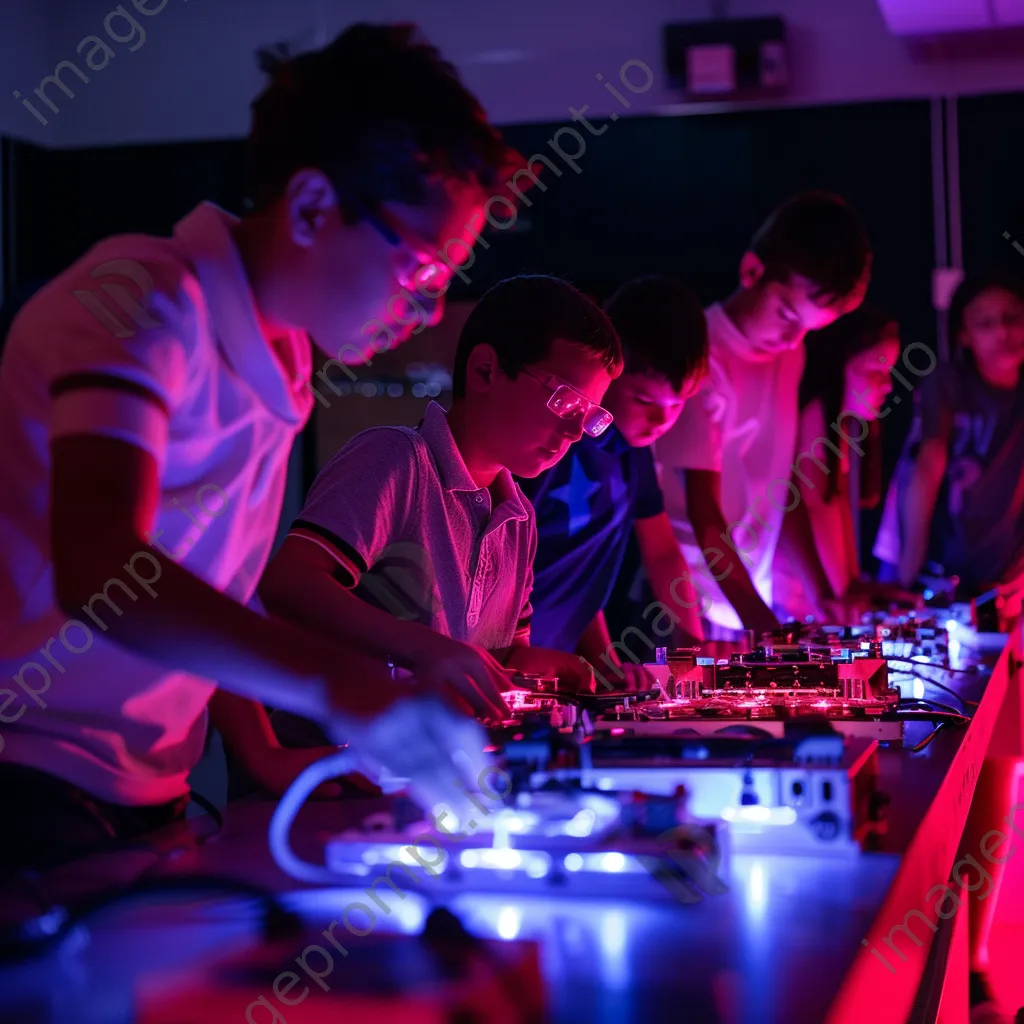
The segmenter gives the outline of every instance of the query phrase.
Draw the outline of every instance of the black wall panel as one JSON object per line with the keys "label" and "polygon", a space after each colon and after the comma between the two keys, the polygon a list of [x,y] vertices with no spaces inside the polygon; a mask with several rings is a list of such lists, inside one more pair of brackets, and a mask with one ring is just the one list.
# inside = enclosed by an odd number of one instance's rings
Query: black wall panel
{"label": "black wall panel", "polygon": [[[962,229],[965,267],[969,269],[990,266],[1002,266],[1024,274],[1024,255],[1013,247],[1012,240],[1024,245],[1024,93],[961,98],[958,103]],[[1003,237],[1008,231],[1010,240]]]}
{"label": "black wall panel", "polygon": [[243,198],[243,147],[238,141],[48,151],[40,162],[36,148],[15,144],[14,170],[16,215],[12,241],[14,272],[20,280],[56,273],[100,239],[111,234],[133,232],[168,234],[176,221],[204,198],[240,212]]}

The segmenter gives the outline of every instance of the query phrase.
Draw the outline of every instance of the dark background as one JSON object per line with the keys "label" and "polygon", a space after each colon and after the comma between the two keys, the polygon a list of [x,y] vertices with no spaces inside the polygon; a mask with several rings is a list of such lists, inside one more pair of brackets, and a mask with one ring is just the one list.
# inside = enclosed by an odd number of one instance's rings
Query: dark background
{"label": "dark background", "polygon": [[[578,175],[561,162],[546,143],[561,124],[506,126],[505,135],[525,154],[544,151],[564,174],[541,173],[547,191],[533,189],[514,229],[489,233],[490,249],[478,248],[470,285],[456,280],[449,299],[472,299],[501,278],[523,272],[551,273],[568,279],[600,301],[624,280],[641,273],[670,271],[689,281],[706,305],[724,297],[735,287],[738,261],[754,230],[781,199],[804,188],[828,189],[842,194],[864,217],[877,256],[869,300],[890,310],[900,319],[904,342],[936,343],[936,316],[931,304],[931,273],[935,263],[929,102],[899,101],[691,116],[620,119],[599,136],[589,136]],[[203,198],[238,213],[244,210],[244,154],[241,140],[54,151],[4,140],[4,292],[16,302],[21,290],[60,271],[102,236],[121,232],[169,233],[173,224]],[[1024,198],[1018,185],[1024,163],[1024,140],[1007,127],[1022,123],[1024,93],[959,99],[960,165],[964,254],[967,267],[998,262],[1024,270],[1024,260],[1001,235],[1008,229],[1024,244]],[[891,471],[908,425],[909,402],[886,419],[886,473]],[[349,433],[362,429],[367,398],[338,399]],[[307,436],[299,461],[297,485],[309,484],[316,470],[315,439]],[[868,547],[879,517],[869,512],[863,530]],[[415,339],[400,350],[401,362],[418,359]]]}
{"label": "dark background", "polygon": [[966,268],[982,266],[1002,266],[1014,269],[1024,269],[1024,259],[1002,235],[1006,230],[1024,246],[1024,136],[1020,133],[1024,115],[1024,92],[966,98],[959,101],[960,163],[964,258]]}

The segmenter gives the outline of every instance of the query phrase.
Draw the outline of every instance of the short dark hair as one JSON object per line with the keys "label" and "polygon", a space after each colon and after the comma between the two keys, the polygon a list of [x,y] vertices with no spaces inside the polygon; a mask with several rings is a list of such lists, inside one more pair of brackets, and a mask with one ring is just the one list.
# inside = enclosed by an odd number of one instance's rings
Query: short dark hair
{"label": "short dark hair", "polygon": [[290,58],[272,50],[260,53],[261,66],[272,77],[269,86],[253,103],[248,149],[249,196],[257,209],[277,200],[296,171],[309,166],[323,171],[336,185],[370,207],[389,200],[420,206],[425,200],[425,177],[437,172],[490,186],[523,162],[489,123],[479,103],[461,82],[453,66],[409,24],[387,25],[355,24],[323,49]]}
{"label": "short dark hair", "polygon": [[615,377],[622,370],[622,349],[614,327],[599,306],[570,284],[557,278],[541,275],[525,275],[504,280],[487,291],[477,303],[462,328],[454,360],[453,377],[453,398],[463,398],[466,390],[466,369],[470,354],[479,345],[488,344],[495,350],[501,371],[513,378],[525,368],[543,361],[557,340],[571,342],[586,350]]}
{"label": "short dark hair", "polygon": [[654,374],[665,378],[676,391],[681,391],[687,382],[704,376],[707,372],[709,347],[708,330],[704,312],[694,292],[682,282],[670,276],[652,275],[635,279],[620,287],[605,304],[605,310],[621,340],[626,372]]}
{"label": "short dark hair", "polygon": [[753,238],[749,248],[765,264],[765,280],[785,280],[794,274],[804,277],[815,285],[819,297],[831,303],[842,300],[854,293],[870,272],[872,261],[871,246],[861,218],[841,197],[827,192],[806,192],[788,199],[775,209]]}

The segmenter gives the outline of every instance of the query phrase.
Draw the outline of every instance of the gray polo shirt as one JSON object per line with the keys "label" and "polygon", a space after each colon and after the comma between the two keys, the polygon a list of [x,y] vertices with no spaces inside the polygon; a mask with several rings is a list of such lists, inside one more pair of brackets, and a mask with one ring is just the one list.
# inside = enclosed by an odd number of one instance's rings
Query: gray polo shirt
{"label": "gray polo shirt", "polygon": [[534,510],[506,468],[502,470],[491,488],[477,488],[453,439],[443,407],[431,402],[419,428],[375,427],[362,432],[343,447],[319,474],[290,533],[319,545],[338,562],[337,578],[362,599],[405,620],[417,621],[447,635],[491,650],[529,642],[534,557],[537,541]]}

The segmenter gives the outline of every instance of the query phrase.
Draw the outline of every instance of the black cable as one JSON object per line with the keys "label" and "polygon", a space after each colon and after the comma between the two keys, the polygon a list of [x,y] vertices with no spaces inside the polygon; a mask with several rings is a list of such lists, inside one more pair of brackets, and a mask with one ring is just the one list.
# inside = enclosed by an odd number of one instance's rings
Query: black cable
{"label": "black cable", "polygon": [[968,717],[965,712],[943,703],[926,698],[922,699],[913,699],[902,702],[904,706],[914,704],[923,705],[930,710],[937,710],[941,712],[955,715],[958,717]]}
{"label": "black cable", "polygon": [[199,840],[200,845],[221,832],[224,825],[224,818],[222,813],[218,807],[201,794],[194,790],[190,790],[190,799],[205,811],[213,820],[215,824],[215,831],[209,836],[204,837]]}
{"label": "black cable", "polygon": [[263,915],[262,926],[267,938],[296,932],[302,920],[284,908],[272,891],[242,880],[222,876],[196,875],[148,879],[127,886],[110,889],[87,899],[70,909],[55,905],[43,918],[36,918],[0,935],[0,961],[17,961],[40,955],[62,941],[75,929],[86,924],[90,918],[123,902],[176,893],[202,893],[244,896],[258,900]]}
{"label": "black cable", "polygon": [[970,723],[970,717],[956,713],[927,710],[919,710],[910,708],[903,710],[897,708],[896,713],[898,718],[903,720],[940,722],[953,725],[965,725]]}
{"label": "black cable", "polygon": [[922,741],[917,744],[906,749],[912,753],[918,753],[924,750],[934,739],[947,723],[941,721]]}
{"label": "black cable", "polygon": [[71,917],[73,923],[84,923],[87,919],[104,910],[112,908],[124,900],[180,892],[192,893],[199,892],[230,895],[246,896],[266,903],[267,907],[281,909],[276,894],[267,888],[233,877],[210,875],[184,875],[150,880],[143,883],[135,883],[124,888],[111,889],[85,900],[74,908]]}
{"label": "black cable", "polygon": [[144,852],[153,853],[155,861],[137,875],[133,884],[145,884],[149,879],[154,878],[167,861],[193,846],[201,846],[220,833],[224,825],[224,817],[219,808],[200,793],[190,789],[189,799],[203,809],[214,822],[214,830],[209,835],[190,838],[187,844],[162,851],[154,849],[146,840],[145,835],[118,845],[118,851]]}
{"label": "black cable", "polygon": [[913,671],[911,674],[914,678],[920,679],[928,684],[946,692],[957,698],[965,707],[969,705],[974,707],[978,706],[979,702],[973,701],[968,701],[952,688],[928,676]]}
{"label": "black cable", "polygon": [[956,725],[967,725],[972,720],[968,717],[954,712],[947,712],[932,710],[921,710],[897,708],[897,715],[901,720],[920,721],[929,721],[936,724],[934,729],[921,742],[905,749],[912,753],[917,753],[922,751],[932,742],[942,729]]}
{"label": "black cable", "polygon": [[977,676],[979,674],[976,667],[966,668],[955,668],[944,665],[939,665],[928,662],[899,657],[890,657],[885,659],[887,662],[897,662],[912,666],[916,669],[927,668],[931,668],[939,672],[953,674],[965,674]]}

